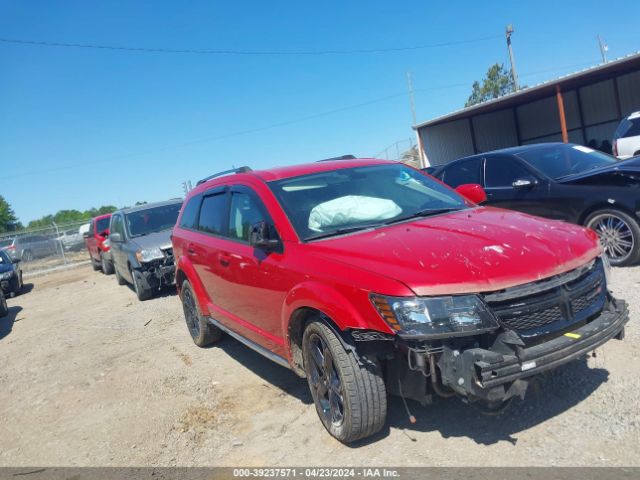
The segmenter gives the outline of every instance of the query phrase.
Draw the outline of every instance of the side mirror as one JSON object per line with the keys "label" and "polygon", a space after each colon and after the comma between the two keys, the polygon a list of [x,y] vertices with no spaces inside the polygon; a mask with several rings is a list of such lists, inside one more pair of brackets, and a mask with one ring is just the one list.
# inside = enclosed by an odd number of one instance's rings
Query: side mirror
{"label": "side mirror", "polygon": [[512,187],[516,189],[523,189],[530,188],[534,186],[538,183],[537,180],[532,177],[526,177],[517,179],[512,183]]}
{"label": "side mirror", "polygon": [[280,245],[279,239],[275,238],[271,238],[269,225],[264,220],[253,225],[249,237],[249,243],[252,247],[269,251],[277,250]]}
{"label": "side mirror", "polygon": [[114,234],[110,234],[110,239],[111,243],[117,242],[121,242],[122,241],[122,237],[120,233],[112,233]]}
{"label": "side mirror", "polygon": [[454,190],[458,193],[473,203],[478,204],[485,202],[487,199],[486,193],[480,184],[461,184]]}
{"label": "side mirror", "polygon": [[89,238],[89,232],[83,232],[82,236],[86,239]]}

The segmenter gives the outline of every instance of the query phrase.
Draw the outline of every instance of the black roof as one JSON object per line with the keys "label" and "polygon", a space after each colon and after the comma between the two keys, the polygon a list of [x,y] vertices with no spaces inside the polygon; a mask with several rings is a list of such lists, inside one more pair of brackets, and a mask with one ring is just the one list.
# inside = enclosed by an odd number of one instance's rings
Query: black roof
{"label": "black roof", "polygon": [[552,146],[563,146],[570,147],[576,145],[572,143],[554,142],[548,142],[544,143],[538,143],[511,147],[483,152],[459,158],[443,164],[435,166],[435,170],[433,172],[439,171],[448,166],[461,161],[488,155],[501,154],[505,154],[516,155],[523,152],[536,150]]}

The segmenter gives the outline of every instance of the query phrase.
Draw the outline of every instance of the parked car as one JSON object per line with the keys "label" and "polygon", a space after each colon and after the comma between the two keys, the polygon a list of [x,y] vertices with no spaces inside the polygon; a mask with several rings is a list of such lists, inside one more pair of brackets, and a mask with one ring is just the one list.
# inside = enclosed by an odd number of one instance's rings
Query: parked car
{"label": "parked car", "polygon": [[498,150],[456,160],[439,168],[432,174],[454,188],[462,184],[481,184],[487,193],[486,205],[508,208],[539,216],[570,222],[589,227],[597,232],[612,265],[621,266],[635,264],[640,258],[640,211],[638,204],[640,181],[640,159],[620,161],[609,155],[579,145],[559,143],[544,143]]}
{"label": "parked car", "polygon": [[613,154],[621,159],[626,159],[640,155],[640,111],[633,113],[621,121],[614,134],[613,141]]}
{"label": "parked car", "polygon": [[22,289],[23,285],[23,277],[19,259],[12,259],[6,251],[0,249],[0,287],[3,293],[12,297],[19,293]]}
{"label": "parked car", "polygon": [[68,229],[60,233],[56,240],[61,244],[65,251],[77,251],[81,250],[84,245],[83,237],[80,233],[78,228],[74,228],[72,229]]}
{"label": "parked car", "polygon": [[89,227],[83,235],[94,271],[101,270],[104,274],[109,275],[114,272],[110,251],[110,243],[108,240],[111,214],[105,214],[93,218],[89,223]]}
{"label": "parked car", "polygon": [[[387,392],[428,404],[434,395],[458,397],[491,410],[504,407],[512,398],[525,396],[528,378],[579,357],[615,337],[622,338],[628,317],[626,302],[614,299],[607,289],[608,264],[593,230],[505,210],[478,206],[433,178],[400,163],[374,160],[342,160],[258,171],[242,170],[200,182],[187,196],[172,237],[176,261],[176,280],[190,337],[200,347],[216,342],[224,331],[273,361],[307,378],[320,420],[332,436],[346,443],[369,436],[384,427],[387,410]],[[483,189],[478,185],[459,188],[466,196],[483,200]]]}
{"label": "parked car", "polygon": [[13,260],[18,259],[28,262],[35,259],[57,254],[60,248],[60,244],[56,239],[48,237],[44,235],[34,234],[26,234],[28,235],[17,236],[11,239],[4,239],[1,249],[7,252]]}
{"label": "parked car", "polygon": [[110,225],[110,250],[116,278],[119,285],[132,284],[139,300],[147,300],[163,286],[173,284],[175,267],[170,237],[172,228],[175,224],[182,203],[181,199],[147,204],[117,211],[112,214]]}

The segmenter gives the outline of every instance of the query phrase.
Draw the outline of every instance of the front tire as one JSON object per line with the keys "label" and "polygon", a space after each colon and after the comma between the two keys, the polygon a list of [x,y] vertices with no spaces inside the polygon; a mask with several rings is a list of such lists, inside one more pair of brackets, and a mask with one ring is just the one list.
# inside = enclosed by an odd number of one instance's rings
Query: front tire
{"label": "front tire", "polygon": [[8,315],[8,306],[4,295],[0,290],[0,318],[4,317]]}
{"label": "front tire", "polygon": [[218,341],[222,335],[222,331],[216,327],[207,322],[206,318],[201,313],[195,296],[188,280],[184,280],[181,289],[181,297],[185,319],[189,332],[194,343],[200,347],[204,347]]}
{"label": "front tire", "polygon": [[605,253],[613,266],[627,266],[636,263],[640,258],[640,226],[635,218],[620,210],[614,209],[602,209],[593,213],[586,219],[585,224],[588,228],[592,228],[598,234]]}
{"label": "front tire", "polygon": [[118,285],[124,285],[127,283],[125,279],[121,276],[117,268],[114,263],[114,271],[116,280]]}
{"label": "front tire", "polygon": [[110,275],[114,273],[114,270],[113,265],[105,256],[103,252],[102,253],[101,251],[100,256],[101,269],[104,275]]}
{"label": "front tire", "polygon": [[153,294],[153,290],[144,284],[143,280],[140,273],[138,271],[131,269],[131,274],[133,281],[133,286],[136,294],[139,301],[144,301],[152,298]]}
{"label": "front tire", "polygon": [[331,435],[343,443],[349,443],[372,435],[382,429],[386,421],[387,405],[386,389],[380,370],[376,364],[365,357],[359,357],[356,352],[346,350],[336,335],[326,324],[319,320],[314,320],[305,329],[302,342],[304,365],[309,385],[320,420]]}

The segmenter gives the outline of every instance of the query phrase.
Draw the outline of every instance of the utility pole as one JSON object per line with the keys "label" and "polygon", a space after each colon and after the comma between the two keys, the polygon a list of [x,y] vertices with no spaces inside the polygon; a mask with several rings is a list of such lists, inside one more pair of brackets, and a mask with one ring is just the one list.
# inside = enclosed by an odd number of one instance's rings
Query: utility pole
{"label": "utility pole", "polygon": [[602,63],[607,63],[607,60],[606,53],[608,50],[608,45],[604,42],[602,40],[599,34],[598,33],[597,38],[599,47],[602,58]]}
{"label": "utility pole", "polygon": [[506,37],[510,60],[512,77],[514,85],[514,91],[519,91],[519,85],[514,56],[512,48],[511,40],[511,36],[514,31],[513,27],[510,23],[506,28]]}
{"label": "utility pole", "polygon": [[[406,74],[407,78],[407,82],[410,105],[412,116],[413,126],[417,125],[416,111],[415,107],[414,94],[412,82],[412,76],[410,71],[407,71]],[[423,156],[423,150],[419,132],[416,128],[416,134],[418,151],[419,159],[419,164],[421,168],[424,168],[426,163]]]}

